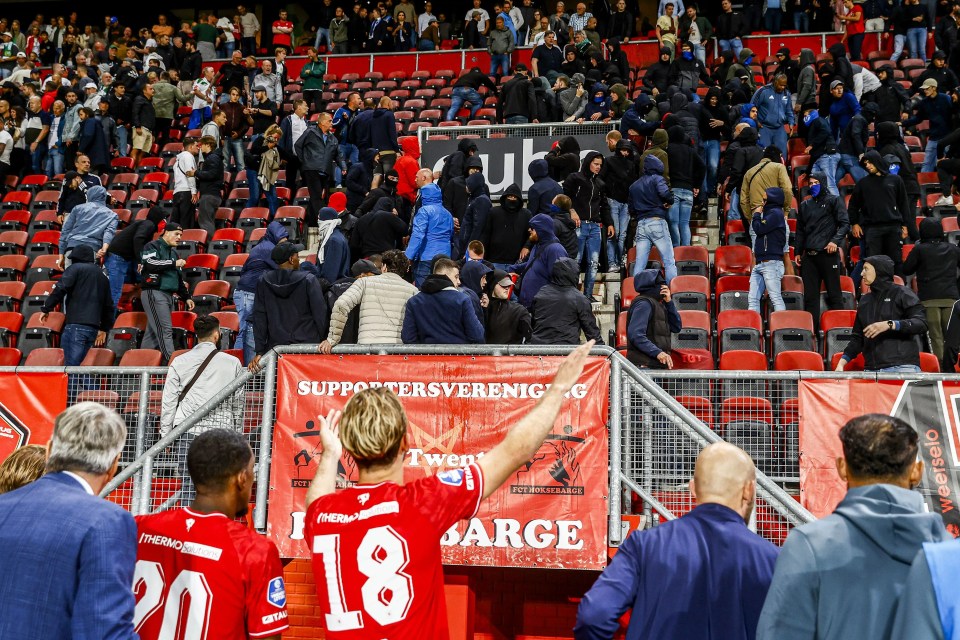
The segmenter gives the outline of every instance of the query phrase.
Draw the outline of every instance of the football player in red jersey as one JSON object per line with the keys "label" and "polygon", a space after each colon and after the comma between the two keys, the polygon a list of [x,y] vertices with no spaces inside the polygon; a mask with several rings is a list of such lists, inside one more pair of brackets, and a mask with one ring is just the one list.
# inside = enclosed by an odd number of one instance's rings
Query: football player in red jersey
{"label": "football player in red jersey", "polygon": [[141,640],[246,640],[250,638],[278,639],[288,627],[285,590],[279,553],[275,544],[233,519],[245,515],[251,497],[254,475],[254,457],[243,435],[231,430],[215,429],[199,434],[190,446],[187,461],[189,473],[196,487],[197,495],[191,506],[137,518],[138,544],[134,589],[137,598],[134,623]]}
{"label": "football player in red jersey", "polygon": [[[407,418],[397,396],[387,388],[368,389],[355,394],[345,406],[341,420],[338,411],[319,419],[322,452],[316,475],[306,495],[306,534],[313,556],[313,567],[328,639],[349,638],[353,640],[446,640],[449,636],[443,589],[440,541],[445,531],[461,519],[473,517],[481,503],[535,454],[555,423],[564,396],[578,380],[593,344],[593,340],[577,348],[563,360],[553,382],[535,407],[486,455],[464,468],[446,471],[408,484],[403,483],[403,462],[407,449]],[[355,459],[359,470],[359,484],[335,493],[338,464],[343,448]]]}

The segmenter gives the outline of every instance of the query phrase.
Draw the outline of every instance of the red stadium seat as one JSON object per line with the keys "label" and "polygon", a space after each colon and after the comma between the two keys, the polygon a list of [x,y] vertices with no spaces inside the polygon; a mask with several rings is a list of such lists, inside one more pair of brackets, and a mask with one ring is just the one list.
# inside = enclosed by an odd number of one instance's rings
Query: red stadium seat
{"label": "red stadium seat", "polygon": [[11,255],[4,255],[0,256],[0,281],[13,281],[22,280],[25,273],[29,265],[29,260],[26,256],[13,254]]}
{"label": "red stadium seat", "polygon": [[63,348],[35,348],[28,353],[25,359],[23,366],[28,367],[60,367],[64,366],[65,361]]}
{"label": "red stadium seat", "polygon": [[12,367],[19,366],[22,356],[21,352],[18,349],[9,347],[2,347],[0,350],[0,366],[7,367]]}
{"label": "red stadium seat", "polygon": [[762,321],[758,313],[754,311],[744,310],[728,310],[719,312],[717,320],[718,353],[722,355],[725,351],[738,350],[751,350],[763,353],[763,344]]}
{"label": "red stadium seat", "polygon": [[710,284],[708,279],[701,275],[678,275],[671,281],[670,286],[673,302],[678,310],[696,310],[709,312],[711,307],[710,298],[711,300]]}
{"label": "red stadium seat", "polygon": [[774,368],[778,371],[824,371],[824,365],[822,357],[817,353],[809,351],[781,351],[776,355]]}
{"label": "red stadium seat", "polygon": [[121,367],[156,367],[162,365],[162,355],[159,350],[151,349],[131,349],[124,353],[118,365]]}
{"label": "red stadium seat", "polygon": [[93,366],[100,367],[113,366],[116,356],[111,350],[104,348],[90,348],[81,364],[81,366]]}
{"label": "red stadium seat", "polygon": [[679,310],[682,327],[680,332],[672,335],[672,349],[683,349],[708,350],[712,349],[711,320],[707,312],[698,310]]}
{"label": "red stadium seat", "polygon": [[715,251],[714,277],[718,278],[725,275],[742,275],[749,276],[753,266],[753,254],[750,248],[746,246],[720,246]]}
{"label": "red stadium seat", "polygon": [[221,280],[208,280],[199,282],[194,289],[192,297],[196,306],[194,310],[198,315],[208,314],[216,311],[220,311],[229,299],[230,287],[229,283]]}
{"label": "red stadium seat", "polygon": [[768,330],[770,338],[770,357],[774,360],[781,351],[816,351],[816,335],[811,314],[805,311],[786,311],[775,311],[771,314],[768,326]]}
{"label": "red stadium seat", "polygon": [[941,371],[940,361],[934,354],[926,352],[920,352],[920,367],[922,372],[927,373],[940,373]]}
{"label": "red stadium seat", "polygon": [[739,275],[728,275],[719,278],[716,282],[714,293],[718,312],[730,310],[746,310],[748,307],[748,297],[750,285],[750,280],[749,276]]}
{"label": "red stadium seat", "polygon": [[826,361],[832,361],[834,355],[842,352],[852,337],[852,329],[856,314],[854,310],[829,310],[821,313],[820,324],[820,332],[823,354]]}

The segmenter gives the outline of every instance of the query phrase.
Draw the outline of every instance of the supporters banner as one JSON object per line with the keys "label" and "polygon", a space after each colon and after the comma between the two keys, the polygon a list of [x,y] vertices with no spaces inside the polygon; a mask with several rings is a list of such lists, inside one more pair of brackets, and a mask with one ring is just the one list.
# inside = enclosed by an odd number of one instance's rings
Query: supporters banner
{"label": "supporters banner", "polygon": [[54,418],[66,408],[67,376],[63,373],[53,373],[5,372],[0,374],[0,463],[4,460],[16,449],[27,444],[46,444],[52,433]]}
{"label": "supporters banner", "polygon": [[924,469],[921,491],[930,510],[941,514],[948,528],[955,537],[960,536],[960,515],[957,502],[960,489],[960,382],[941,381],[802,380],[799,387],[800,419],[799,431],[801,496],[803,505],[819,518],[831,513],[844,496],[846,489],[836,470],[836,458],[843,454],[838,434],[845,421],[866,413],[883,413],[901,418],[917,430]]}
{"label": "supporters banner", "polygon": [[[280,358],[277,375],[277,410],[271,466],[268,531],[284,557],[310,557],[304,539],[304,498],[321,453],[315,419],[343,406],[354,393],[370,386],[387,386],[398,393],[409,418],[409,448],[404,465],[407,482],[447,469],[465,466],[492,450],[537,402],[563,359],[558,357],[370,356],[321,356],[285,355]],[[453,526],[441,541],[443,560],[447,564],[590,569],[601,569],[606,565],[607,541],[609,362],[603,358],[590,358],[581,377],[563,403],[556,425],[534,458],[482,504],[476,517]],[[355,483],[358,477],[355,463],[344,453],[337,486]]]}

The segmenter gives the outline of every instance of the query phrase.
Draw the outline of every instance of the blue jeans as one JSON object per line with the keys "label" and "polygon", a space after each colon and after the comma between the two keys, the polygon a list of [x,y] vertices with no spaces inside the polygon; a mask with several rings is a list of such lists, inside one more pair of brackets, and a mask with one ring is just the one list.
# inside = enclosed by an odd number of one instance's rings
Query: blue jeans
{"label": "blue jeans", "polygon": [[[697,59],[706,66],[706,50],[703,44],[692,44],[694,54]],[[698,94],[694,94],[695,96]]]}
{"label": "blue jeans", "polygon": [[497,75],[497,68],[499,67],[501,71],[500,75],[509,75],[510,70],[509,67],[510,58],[509,54],[493,54],[491,58],[490,75]]}
{"label": "blue jeans", "polygon": [[115,144],[117,153],[122,157],[128,157],[129,131],[125,126],[118,126],[116,129],[116,140]]}
{"label": "blue jeans", "polygon": [[97,337],[98,329],[92,326],[77,324],[69,324],[64,327],[61,337],[60,345],[64,352],[65,366],[79,366],[89,350],[93,345]]}
{"label": "blue jeans", "polygon": [[840,161],[840,154],[834,153],[832,154],[825,154],[819,157],[817,161],[812,165],[811,173],[817,172],[825,174],[827,181],[826,187],[832,195],[839,196],[839,191],[837,185],[837,174]]}
{"label": "blue jeans", "polygon": [[673,192],[675,197],[674,202],[668,212],[668,222],[672,241],[674,246],[689,246],[691,241],[690,222],[693,200],[693,190],[674,188]]}
{"label": "blue jeans", "polygon": [[927,34],[927,29],[921,27],[917,28],[908,28],[906,36],[911,57],[923,59],[926,64],[927,60],[926,52]]}
{"label": "blue jeans", "polygon": [[938,152],[938,141],[928,138],[924,153],[924,160],[922,168],[922,172],[935,172]]}
{"label": "blue jeans", "polygon": [[760,313],[760,302],[765,289],[774,311],[786,310],[781,293],[781,284],[785,269],[783,260],[769,260],[757,264],[752,270],[750,280],[750,287],[748,297],[748,309]]}
{"label": "blue jeans", "polygon": [[432,40],[426,39],[420,39],[418,46],[418,50],[423,51],[431,51],[436,49],[436,46]]}
{"label": "blue jeans", "polygon": [[765,147],[773,144],[780,150],[785,160],[787,156],[788,133],[783,126],[775,127],[771,127],[763,126],[759,132],[759,145]]}
{"label": "blue jeans", "polygon": [[49,149],[46,158],[46,175],[51,178],[56,175],[64,173],[64,154],[59,149]]}
{"label": "blue jeans", "polygon": [[232,53],[236,50],[237,46],[236,40],[231,41],[225,41],[222,46],[222,57],[228,59],[232,57]]}
{"label": "blue jeans", "polygon": [[741,220],[741,213],[739,207],[739,188],[734,188],[730,194],[730,205],[727,217],[728,220]]}
{"label": "blue jeans", "polygon": [[330,44],[330,37],[328,28],[318,28],[314,46],[319,49],[322,42],[328,45]]}
{"label": "blue jeans", "polygon": [[732,50],[739,61],[740,57],[740,53],[743,48],[742,42],[740,38],[735,38],[730,40],[719,40],[719,50],[722,52],[726,50]]}
{"label": "blue jeans", "polygon": [[228,137],[225,141],[223,151],[225,168],[230,167],[230,159],[232,155],[236,173],[245,170],[244,157],[244,142],[242,138],[232,139]]}
{"label": "blue jeans", "polygon": [[207,122],[211,119],[212,111],[210,106],[199,109],[195,109],[191,112],[191,116],[188,125],[188,129],[193,129],[202,127]]}
{"label": "blue jeans", "polygon": [[867,175],[866,170],[861,167],[859,163],[859,159],[855,156],[848,154],[840,154],[839,163],[835,173],[835,177],[837,184],[841,181],[846,173],[849,173],[855,182],[860,180]]}
{"label": "blue jeans", "polygon": [[[344,160],[348,168],[359,161],[359,151],[357,146],[349,143],[341,143],[339,146],[341,156]],[[342,185],[343,172],[338,165],[334,166],[334,182],[337,187]]]}
{"label": "blue jeans", "polygon": [[638,220],[635,244],[637,251],[637,256],[633,276],[638,275],[646,266],[652,246],[656,246],[660,254],[665,274],[666,281],[668,285],[677,274],[675,259],[667,221],[660,217],[647,217]]}
{"label": "blue jeans", "polygon": [[783,13],[781,9],[777,8],[770,8],[768,7],[764,16],[764,23],[767,31],[775,35],[780,33],[781,27],[781,22]]}
{"label": "blue jeans", "polygon": [[45,173],[45,163],[47,151],[47,147],[40,143],[35,151],[31,153],[32,173],[37,174],[41,174]]}
{"label": "blue jeans", "polygon": [[702,142],[703,150],[703,159],[706,166],[706,172],[704,186],[708,194],[714,194],[717,186],[717,177],[720,158],[720,149],[721,145],[719,140],[705,140]]}
{"label": "blue jeans", "polygon": [[588,299],[593,297],[593,286],[599,266],[599,255],[602,239],[602,227],[600,223],[584,221],[577,230],[578,246],[578,265],[582,263],[586,255],[587,262],[583,290]]}
{"label": "blue jeans", "polygon": [[517,116],[510,116],[505,119],[506,124],[529,124],[529,119],[525,116],[515,115]]}
{"label": "blue jeans", "polygon": [[615,232],[615,238],[607,240],[607,256],[609,267],[612,269],[620,265],[625,255],[625,244],[627,229],[630,220],[628,204],[619,202],[608,197],[608,201],[611,211]]}
{"label": "blue jeans", "polygon": [[252,314],[254,305],[255,293],[236,289],[233,297],[239,319],[239,330],[233,348],[243,350],[244,364],[248,364],[255,355],[255,345]]}
{"label": "blue jeans", "polygon": [[919,373],[922,371],[918,365],[898,365],[890,367],[883,368],[878,370],[878,372],[891,373]]}
{"label": "blue jeans", "polygon": [[794,29],[799,31],[802,33],[806,33],[810,32],[810,21],[809,14],[801,11],[795,11],[793,15]]}
{"label": "blue jeans", "polygon": [[248,199],[246,205],[247,208],[259,206],[261,191],[257,170],[249,168],[245,169],[247,179],[248,195]]}
{"label": "blue jeans", "polygon": [[111,296],[113,301],[114,308],[116,308],[122,295],[123,285],[127,283],[137,283],[137,263],[125,260],[116,254],[111,253],[107,253],[105,257],[105,267],[110,283]]}
{"label": "blue jeans", "polygon": [[450,121],[455,119],[457,113],[464,103],[469,103],[471,109],[470,118],[475,119],[477,113],[483,105],[483,100],[477,90],[469,87],[454,87],[452,95],[451,106],[446,115],[446,120]]}
{"label": "blue jeans", "polygon": [[421,260],[416,263],[413,269],[414,278],[414,282],[417,287],[421,286],[428,275],[430,276],[431,260]]}
{"label": "blue jeans", "polygon": [[896,61],[902,56],[904,48],[906,41],[906,35],[905,34],[901,35],[894,35],[894,50],[891,56],[891,60]]}

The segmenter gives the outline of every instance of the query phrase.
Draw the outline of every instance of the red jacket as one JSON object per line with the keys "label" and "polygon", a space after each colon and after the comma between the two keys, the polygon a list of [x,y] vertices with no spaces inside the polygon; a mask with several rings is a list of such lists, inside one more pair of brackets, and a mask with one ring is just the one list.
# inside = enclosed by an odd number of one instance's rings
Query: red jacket
{"label": "red jacket", "polygon": [[420,168],[419,162],[420,154],[419,140],[413,136],[401,138],[400,143],[403,155],[396,160],[394,167],[398,174],[397,194],[406,200],[412,203],[416,200],[417,186],[415,181],[416,175]]}

